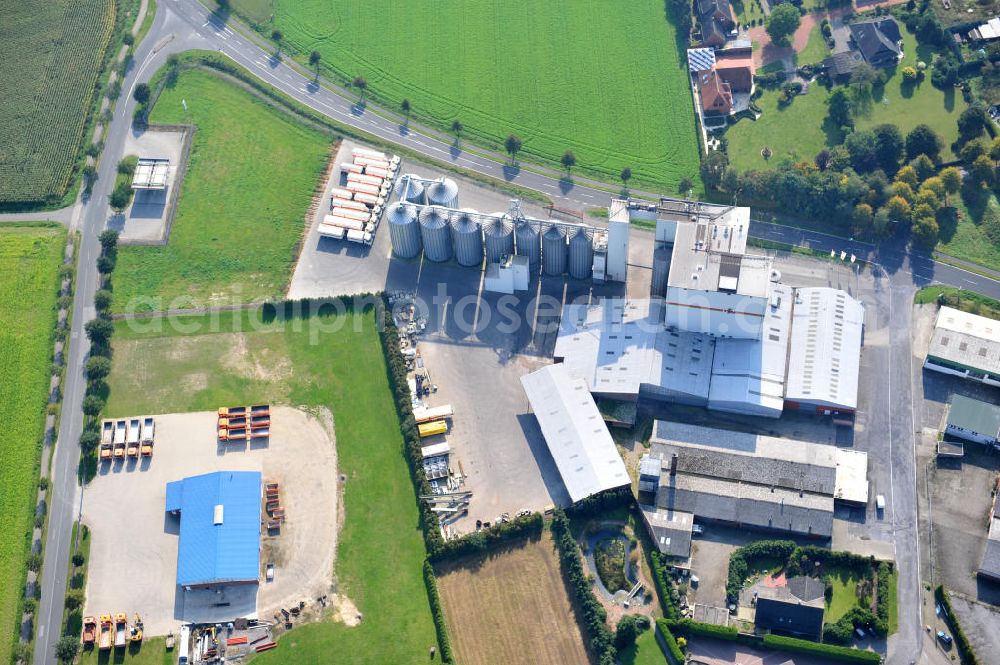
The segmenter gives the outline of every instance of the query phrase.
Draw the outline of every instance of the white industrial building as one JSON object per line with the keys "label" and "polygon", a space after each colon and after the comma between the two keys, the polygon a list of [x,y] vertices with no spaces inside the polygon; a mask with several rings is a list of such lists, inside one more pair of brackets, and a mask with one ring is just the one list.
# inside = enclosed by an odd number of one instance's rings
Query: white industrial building
{"label": "white industrial building", "polygon": [[792,334],[788,363],[788,374],[785,396],[785,408],[813,409],[821,413],[853,413],[857,408],[860,355],[862,343],[864,310],[861,304],[843,291],[823,287],[796,289],[793,311]]}
{"label": "white industrial building", "polygon": [[968,313],[949,307],[940,307],[924,366],[927,369],[971,379],[995,386],[1000,386],[1000,321]]}
{"label": "white industrial building", "polygon": [[572,375],[564,365],[555,363],[520,378],[521,382],[546,442],[571,499],[574,503],[594,494],[630,484],[630,480],[621,457],[592,396],[583,380]]}
{"label": "white industrial building", "polygon": [[656,248],[654,257],[652,294],[665,296],[648,300],[609,299],[593,305],[570,304],[565,307],[554,352],[555,361],[565,363],[574,375],[584,379],[596,396],[632,401],[643,398],[705,406],[715,410],[778,418],[785,408],[809,408],[825,414],[851,414],[856,410],[864,311],[862,305],[845,292],[827,288],[794,289],[781,283],[769,257],[745,255],[750,209],[663,199],[659,204],[640,204],[615,200],[608,211],[619,218],[656,220]]}

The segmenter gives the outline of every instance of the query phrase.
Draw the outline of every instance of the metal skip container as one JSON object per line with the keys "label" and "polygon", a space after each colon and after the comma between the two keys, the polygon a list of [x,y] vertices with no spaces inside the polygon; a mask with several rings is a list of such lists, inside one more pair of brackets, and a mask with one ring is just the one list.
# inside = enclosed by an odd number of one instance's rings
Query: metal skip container
{"label": "metal skip container", "polygon": [[482,230],[479,225],[472,216],[476,212],[473,210],[462,210],[453,214],[450,221],[453,245],[456,259],[459,264],[469,267],[478,266],[482,264],[484,252]]}
{"label": "metal skip container", "polygon": [[529,261],[530,271],[533,275],[538,273],[541,260],[541,242],[538,226],[529,222],[523,220],[515,226],[516,254],[527,257]]}
{"label": "metal skip container", "polygon": [[572,236],[569,242],[569,274],[576,279],[585,279],[591,277],[594,253],[592,232],[581,227]]}
{"label": "metal skip container", "polygon": [[415,206],[404,203],[396,203],[389,207],[386,214],[389,226],[390,239],[393,253],[400,258],[414,258],[420,253],[422,246],[420,227],[417,218],[417,212]]}
{"label": "metal skip container", "polygon": [[424,249],[424,255],[427,260],[441,262],[449,260],[452,255],[452,246],[450,229],[448,223],[448,213],[446,209],[434,206],[428,206],[419,215],[420,230]]}
{"label": "metal skip container", "polygon": [[483,228],[486,260],[490,263],[500,262],[503,257],[512,255],[514,251],[514,240],[513,227],[506,213],[495,213],[492,218]]}
{"label": "metal skip container", "polygon": [[552,225],[545,232],[542,237],[542,256],[543,272],[550,276],[557,276],[566,272],[567,254],[568,249],[566,235],[560,227]]}

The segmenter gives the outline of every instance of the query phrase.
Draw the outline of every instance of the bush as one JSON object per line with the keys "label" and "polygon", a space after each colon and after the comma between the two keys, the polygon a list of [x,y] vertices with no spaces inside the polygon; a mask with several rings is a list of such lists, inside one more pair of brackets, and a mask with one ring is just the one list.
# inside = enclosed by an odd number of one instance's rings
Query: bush
{"label": "bush", "polygon": [[113,333],[114,327],[111,321],[103,318],[97,318],[90,321],[85,324],[85,331],[90,341],[95,344],[109,340]]}
{"label": "bush", "polygon": [[492,524],[489,529],[482,529],[463,537],[445,542],[437,549],[431,559],[434,563],[449,558],[484,552],[490,548],[502,542],[523,537],[539,536],[543,527],[543,516],[539,513],[533,513],[529,515],[518,517],[507,523]]}
{"label": "bush", "polygon": [[881,657],[877,652],[824,644],[771,634],[763,637],[763,647],[772,649],[821,657],[841,662],[878,665],[881,661]]}
{"label": "bush", "polygon": [[634,645],[636,640],[640,634],[649,628],[649,619],[646,615],[629,614],[622,617],[619,621],[616,627],[615,638],[615,645],[617,649],[625,649]]}
{"label": "bush", "polygon": [[43,557],[41,553],[32,552],[26,559],[26,566],[29,571],[37,572],[41,569],[43,561]]}
{"label": "bush", "polygon": [[702,637],[724,641],[737,641],[740,637],[738,629],[732,626],[723,626],[698,622],[688,619],[684,619],[677,621],[669,622],[672,630],[676,633],[684,636],[688,638],[695,636]]}
{"label": "bush", "polygon": [[65,606],[67,610],[72,611],[81,607],[85,600],[83,591],[79,589],[68,590],[65,596]]}
{"label": "bush", "polygon": [[81,552],[77,551],[72,555],[71,559],[73,566],[78,568],[84,565],[85,561],[85,555]]}
{"label": "bush", "polygon": [[103,399],[96,395],[88,395],[83,399],[82,408],[83,412],[88,416],[94,417],[98,416],[105,406],[105,403]]}
{"label": "bush", "polygon": [[551,530],[558,550],[563,574],[569,585],[577,606],[581,611],[581,620],[590,639],[590,647],[600,663],[613,663],[617,653],[614,644],[614,639],[607,625],[607,616],[606,611],[593,595],[590,582],[584,570],[579,548],[569,529],[569,522],[563,510],[556,510],[551,526]]}
{"label": "bush", "polygon": [[424,579],[427,590],[439,647],[441,660],[444,663],[451,663],[453,658],[442,606],[433,567],[430,562],[425,560],[423,568]]}
{"label": "bush", "polygon": [[949,597],[943,586],[940,585],[935,588],[934,594],[937,601],[942,607],[944,611],[943,616],[951,631],[954,637],[956,645],[964,665],[979,665],[979,661],[968,640],[968,639],[953,612]]}
{"label": "bush", "polygon": [[679,603],[679,597],[675,586],[673,585],[662,556],[655,548],[650,554],[652,574],[654,583],[664,617],[669,620],[675,620],[680,618]]}
{"label": "bush", "polygon": [[685,657],[671,631],[667,621],[663,619],[656,620],[656,626],[663,638],[667,646],[668,655],[673,659],[675,665],[682,665],[685,661]]}

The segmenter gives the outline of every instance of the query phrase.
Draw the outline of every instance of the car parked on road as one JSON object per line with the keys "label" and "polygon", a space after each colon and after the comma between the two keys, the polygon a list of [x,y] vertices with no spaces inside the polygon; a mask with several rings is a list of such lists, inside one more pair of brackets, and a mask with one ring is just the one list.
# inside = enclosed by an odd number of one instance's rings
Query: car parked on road
{"label": "car parked on road", "polygon": [[937,638],[943,645],[950,646],[952,642],[952,637],[948,634],[941,630],[937,631]]}

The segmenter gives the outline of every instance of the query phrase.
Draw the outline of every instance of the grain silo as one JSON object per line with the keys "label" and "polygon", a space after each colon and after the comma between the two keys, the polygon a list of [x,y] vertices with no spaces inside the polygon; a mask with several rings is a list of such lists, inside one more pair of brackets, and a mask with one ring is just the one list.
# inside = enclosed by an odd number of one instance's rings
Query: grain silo
{"label": "grain silo", "polygon": [[533,275],[538,273],[541,258],[541,243],[540,239],[539,228],[536,223],[529,222],[525,220],[522,220],[515,225],[516,254],[526,256],[529,260],[530,270]]}
{"label": "grain silo", "polygon": [[455,208],[458,204],[458,187],[454,180],[446,177],[443,177],[427,185],[425,190],[426,202],[430,205],[437,205],[450,208]]}
{"label": "grain silo", "polygon": [[448,213],[446,209],[434,206],[428,206],[421,211],[419,218],[421,236],[424,248],[424,255],[427,260],[441,262],[449,260],[452,254],[452,246],[450,229],[447,220]]}
{"label": "grain silo", "polygon": [[450,223],[455,256],[458,263],[464,266],[481,266],[483,258],[483,243],[482,230],[474,218],[476,211],[469,209],[464,209],[452,215]]}
{"label": "grain silo", "polygon": [[591,231],[581,227],[574,232],[569,242],[569,272],[572,277],[578,279],[585,279],[591,276],[593,265],[593,240]]}
{"label": "grain silo", "polygon": [[386,212],[388,220],[390,237],[393,253],[397,256],[403,258],[413,258],[419,254],[422,248],[420,227],[417,218],[417,211],[414,205],[399,202],[390,206]]}
{"label": "grain silo", "polygon": [[486,260],[491,263],[498,263],[503,257],[514,254],[514,242],[513,227],[506,213],[496,213],[491,215],[489,220],[483,228]]}
{"label": "grain silo", "polygon": [[421,204],[425,204],[425,189],[422,183],[416,175],[412,174],[402,175],[400,184],[402,195],[402,199],[412,203]]}
{"label": "grain silo", "polygon": [[542,236],[542,256],[543,270],[546,275],[555,276],[563,274],[566,270],[567,258],[567,241],[565,233],[559,226],[551,225]]}

